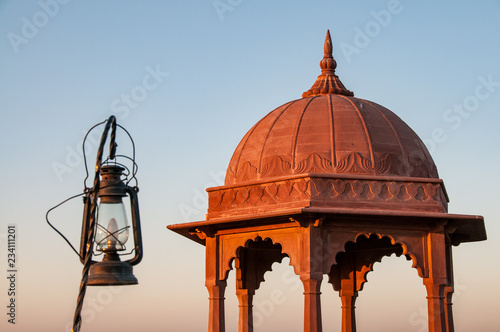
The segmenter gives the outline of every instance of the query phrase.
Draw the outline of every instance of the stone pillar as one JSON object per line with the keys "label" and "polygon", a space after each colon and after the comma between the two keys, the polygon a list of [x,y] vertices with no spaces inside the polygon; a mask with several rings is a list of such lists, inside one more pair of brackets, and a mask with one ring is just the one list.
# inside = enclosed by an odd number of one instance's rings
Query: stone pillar
{"label": "stone pillar", "polygon": [[452,307],[452,298],[454,291],[453,263],[452,258],[452,246],[451,242],[446,244],[447,273],[448,285],[444,290],[445,304],[446,326],[447,327],[446,332],[453,332],[454,330],[453,314]]}
{"label": "stone pillar", "polygon": [[238,332],[253,332],[253,305],[252,303],[254,292],[253,290],[243,289],[237,289],[236,292],[239,304]]}
{"label": "stone pillar", "polygon": [[206,276],[205,285],[207,288],[209,295],[209,309],[208,332],[225,332],[224,294],[226,287],[226,280],[219,275],[220,261],[218,246],[220,245],[217,237],[212,237],[206,236]]}
{"label": "stone pillar", "polygon": [[322,229],[321,230],[322,219],[306,219],[297,221],[300,226],[300,250],[298,254],[300,258],[300,266],[299,273],[304,289],[304,332],[322,332],[321,297],[320,289],[323,278],[323,255],[324,245]]}
{"label": "stone pillar", "polygon": [[446,326],[447,327],[446,332],[454,332],[454,327],[452,309],[452,303],[453,287],[451,286],[447,286],[449,287],[445,287],[444,296],[445,306]]}
{"label": "stone pillar", "polygon": [[322,332],[321,302],[321,296],[320,288],[322,279],[322,274],[302,274],[300,277],[304,287],[304,332]]}
{"label": "stone pillar", "polygon": [[208,332],[225,332],[225,323],[224,296],[226,285],[226,281],[221,281],[216,285],[206,285],[209,293],[209,315]]}
{"label": "stone pillar", "polygon": [[427,255],[427,260],[429,264],[429,268],[428,277],[423,279],[427,292],[428,314],[429,332],[444,332],[448,331],[446,313],[444,292],[448,283],[447,272],[447,251],[445,241],[445,236],[441,229],[437,229],[427,235],[427,241],[428,250]]}
{"label": "stone pillar", "polygon": [[427,291],[428,312],[429,332],[447,332],[446,324],[446,320],[444,298],[444,294],[445,284],[440,284],[429,283],[425,284]]}
{"label": "stone pillar", "polygon": [[341,281],[341,289],[339,293],[342,303],[342,332],[356,332],[355,309],[355,303],[358,293],[356,290],[355,278],[352,276],[357,272],[353,271],[350,279],[345,279]]}
{"label": "stone pillar", "polygon": [[256,280],[256,275],[258,267],[257,261],[255,256],[256,252],[246,247],[244,248],[240,248],[237,252],[237,256],[234,261],[236,276],[236,294],[238,299],[239,305],[238,332],[253,332],[253,296],[257,287]]}

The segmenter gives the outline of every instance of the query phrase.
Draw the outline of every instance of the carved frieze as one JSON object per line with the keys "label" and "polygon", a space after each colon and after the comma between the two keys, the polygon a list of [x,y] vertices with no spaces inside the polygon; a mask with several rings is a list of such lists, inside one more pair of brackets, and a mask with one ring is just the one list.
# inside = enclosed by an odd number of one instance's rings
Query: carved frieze
{"label": "carved frieze", "polygon": [[346,208],[352,207],[361,208],[370,208],[398,210],[423,210],[433,212],[446,212],[447,206],[447,199],[440,181],[431,181],[427,182],[422,179],[414,181],[407,178],[402,179],[378,177],[374,178],[351,178],[327,176],[317,175],[299,177],[281,178],[277,181],[249,184],[241,186],[220,187],[209,190],[209,201],[208,218],[217,217],[221,215],[236,215],[248,213],[255,211],[263,212],[283,208],[312,206]]}

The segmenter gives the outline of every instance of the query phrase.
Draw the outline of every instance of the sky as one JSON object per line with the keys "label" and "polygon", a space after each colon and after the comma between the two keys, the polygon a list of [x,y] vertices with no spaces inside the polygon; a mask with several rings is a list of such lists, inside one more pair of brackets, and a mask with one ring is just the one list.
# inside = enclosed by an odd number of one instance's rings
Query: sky
{"label": "sky", "polygon": [[[230,0],[162,1],[0,0],[0,146],[1,162],[0,219],[0,330],[5,331],[70,331],[83,266],[76,255],[46,223],[45,212],[68,197],[83,192],[85,173],[81,150],[84,135],[92,126],[114,115],[135,141],[144,250],[144,260],[134,268],[139,286],[89,288],[84,302],[82,331],[206,331],[208,311],[208,294],[204,285],[204,247],[165,229],[170,224],[204,220],[207,207],[206,188],[222,184],[231,155],[242,137],[256,122],[278,106],[300,97],[319,76],[325,33],[330,28],[339,78],[356,96],[383,105],[401,117],[427,144],[450,196],[449,212],[484,216],[488,240],[453,247],[456,292],[453,303],[456,331],[496,331],[500,325],[497,252],[500,248],[498,189],[500,97],[500,0],[469,1],[355,0],[323,1],[268,1]],[[357,301],[358,331],[426,331],[426,295],[422,281],[404,258],[387,257],[376,265]],[[302,286],[285,259],[268,273],[255,298],[255,331],[302,331]],[[51,213],[51,221],[78,247],[83,205],[77,198]],[[325,278],[322,286],[323,326],[325,331],[340,331],[340,299]],[[9,225],[16,227],[16,324],[9,323],[8,236]],[[226,331],[237,331],[237,301],[234,292],[234,271],[230,271],[226,293]],[[118,132],[118,153],[131,155],[130,143],[123,132]],[[89,143],[87,155],[90,167],[96,158],[96,144]]]}

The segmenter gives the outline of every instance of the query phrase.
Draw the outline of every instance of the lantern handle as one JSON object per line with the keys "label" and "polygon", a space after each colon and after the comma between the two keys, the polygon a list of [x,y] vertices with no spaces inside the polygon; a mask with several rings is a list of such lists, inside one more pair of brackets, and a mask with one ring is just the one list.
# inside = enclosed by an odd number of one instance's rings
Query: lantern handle
{"label": "lantern handle", "polygon": [[[110,116],[109,120],[107,121],[111,121],[111,129],[110,142],[110,146],[109,159],[113,160],[114,158],[115,160],[116,149],[117,145],[115,141],[116,135],[116,127],[117,125],[115,116]],[[102,159],[101,162],[102,164]]]}
{"label": "lantern handle", "polygon": [[102,134],[99,146],[98,154],[96,160],[96,168],[95,166],[96,174],[94,175],[99,175],[100,169],[102,162],[102,158],[104,146],[106,140],[108,135],[109,128],[111,127],[110,150],[110,159],[115,159],[116,149],[117,145],[115,141],[116,133],[116,127],[117,125],[115,116],[111,115],[108,119],[99,123],[95,125],[89,129],[84,137],[82,145],[83,159],[86,175],[84,179],[84,188],[87,188],[86,182],[89,177],[89,173],[87,165],[87,160],[85,150],[85,145],[88,136],[93,129],[105,123],[106,123],[105,127]]}
{"label": "lantern handle", "polygon": [[[115,116],[111,115],[108,119],[93,126],[86,134],[83,141],[83,155],[86,173],[84,184],[85,189],[83,193],[73,196],[67,199],[48,210],[46,214],[46,220],[50,227],[58,233],[67,243],[75,253],[79,256],[82,263],[84,263],[90,244],[85,236],[89,229],[90,224],[91,206],[92,197],[91,194],[94,191],[98,191],[100,170],[102,163],[103,148],[107,137],[108,132],[111,126],[110,151],[110,155],[109,159],[115,159],[116,155],[116,149],[117,145],[115,141],[116,135],[116,127],[117,125]],[[51,211],[72,199],[84,195],[84,214],[82,226],[82,237],[80,243],[80,252],[78,252],[68,239],[54,226],[49,222],[49,215]],[[100,145],[96,162],[96,172],[95,177],[98,181],[94,180],[94,188],[86,188],[86,181],[89,176],[84,145],[89,134],[93,129],[104,123],[106,123],[101,139]],[[90,260],[90,264],[96,263],[96,261]],[[130,138],[130,134],[127,131],[127,133]],[[120,128],[125,129],[124,128],[118,125]],[[135,146],[134,148],[134,156],[135,154]]]}
{"label": "lantern handle", "polygon": [[[88,276],[90,268],[93,263],[92,258],[93,241],[96,218],[97,200],[100,184],[100,173],[102,165],[102,158],[104,147],[110,127],[111,125],[116,131],[116,119],[112,114],[106,122],[101,138],[96,160],[94,183],[93,188],[89,190],[88,203],[88,210],[84,211],[89,214],[84,220],[84,224],[88,222],[88,226],[82,226],[87,228],[87,233],[82,235],[83,244],[80,245],[84,247],[85,254],[83,258],[83,263],[84,267],[82,273],[82,279],[80,285],[79,290],[73,323],[73,332],[79,332],[82,322],[81,313],[87,286]],[[113,146],[116,148],[116,144],[113,144],[114,137],[111,138],[112,143],[110,149],[113,150]]]}
{"label": "lantern handle", "polygon": [[[80,259],[83,264],[90,266],[96,262],[92,260],[93,240],[96,215],[97,199],[97,195],[100,185],[100,173],[102,165],[102,159],[104,147],[110,127],[111,127],[110,158],[114,160],[116,149],[116,145],[115,141],[116,133],[116,120],[115,116],[111,115],[106,122],[106,124],[101,137],[99,148],[97,153],[95,169],[94,184],[93,188],[85,188],[84,207],[84,213],[83,217],[81,238],[80,245]],[[90,129],[87,133],[84,140],[84,144],[87,137],[91,130],[104,122],[101,122]],[[84,185],[88,176],[88,172],[86,164],[85,153],[84,154],[84,159],[87,175],[84,181]],[[88,264],[84,263],[87,259]],[[113,154],[113,158],[111,158],[111,154]]]}

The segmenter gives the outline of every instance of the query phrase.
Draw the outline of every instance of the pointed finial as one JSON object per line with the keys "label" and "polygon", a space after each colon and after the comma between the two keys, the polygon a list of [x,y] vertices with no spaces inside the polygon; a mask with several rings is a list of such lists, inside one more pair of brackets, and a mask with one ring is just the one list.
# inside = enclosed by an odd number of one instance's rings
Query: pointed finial
{"label": "pointed finial", "polygon": [[307,91],[303,93],[302,98],[306,97],[324,94],[339,94],[349,96],[355,95],[350,91],[346,89],[336,74],[335,71],[337,64],[333,56],[333,50],[331,38],[329,30],[327,30],[324,46],[324,57],[320,62],[320,66],[322,70],[321,74],[311,88]]}
{"label": "pointed finial", "polygon": [[337,64],[333,57],[333,50],[331,38],[329,30],[327,30],[327,34],[325,38],[324,47],[324,56],[320,63],[320,67],[322,68],[322,73],[326,73],[327,72],[333,74],[337,65]]}
{"label": "pointed finial", "polygon": [[332,57],[333,53],[331,36],[330,33],[329,29],[328,28],[327,33],[325,38],[324,49],[324,55]]}

